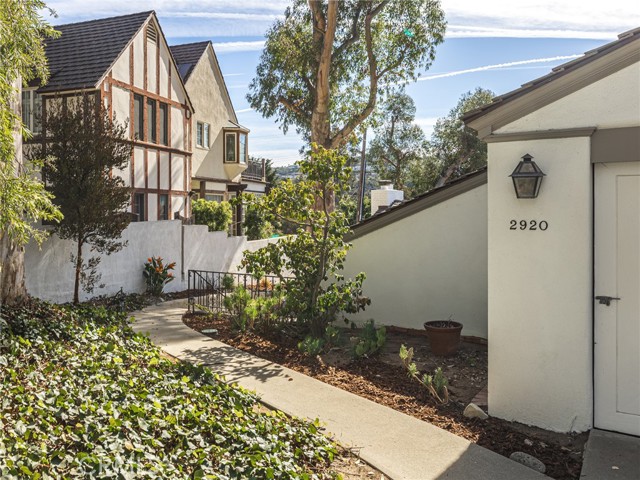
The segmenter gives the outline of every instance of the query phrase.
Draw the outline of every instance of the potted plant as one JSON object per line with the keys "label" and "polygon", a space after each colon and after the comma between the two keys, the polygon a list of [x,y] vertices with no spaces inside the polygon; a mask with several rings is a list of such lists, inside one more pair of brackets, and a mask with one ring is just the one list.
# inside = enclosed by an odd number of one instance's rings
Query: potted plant
{"label": "potted plant", "polygon": [[450,316],[447,320],[428,321],[424,323],[424,327],[427,332],[431,349],[434,355],[441,356],[449,356],[453,355],[457,352],[460,341],[461,331],[463,327],[461,323],[453,321]]}

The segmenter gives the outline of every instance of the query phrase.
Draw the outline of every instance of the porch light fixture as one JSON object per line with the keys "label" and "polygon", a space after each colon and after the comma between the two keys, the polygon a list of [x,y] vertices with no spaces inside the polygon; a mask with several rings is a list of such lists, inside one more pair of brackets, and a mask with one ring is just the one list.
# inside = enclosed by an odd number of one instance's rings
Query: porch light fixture
{"label": "porch light fixture", "polygon": [[542,180],[545,175],[534,161],[532,161],[533,156],[526,154],[519,163],[510,176],[512,178],[517,198],[537,198]]}

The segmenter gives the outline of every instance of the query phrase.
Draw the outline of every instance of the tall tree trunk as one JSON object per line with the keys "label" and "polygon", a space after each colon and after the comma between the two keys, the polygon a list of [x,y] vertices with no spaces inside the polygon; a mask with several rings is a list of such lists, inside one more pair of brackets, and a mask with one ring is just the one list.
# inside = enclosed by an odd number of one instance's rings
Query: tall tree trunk
{"label": "tall tree trunk", "polygon": [[[17,245],[6,233],[2,232],[0,235],[0,305],[5,304],[12,305],[18,303],[23,299],[27,297],[26,287],[24,277],[24,251],[21,245]],[[0,162],[12,162],[14,171],[18,172],[22,163],[22,134],[17,125],[13,132],[15,154],[13,159],[0,159]],[[19,78],[14,82],[14,86],[16,93],[13,101],[10,106],[18,116],[21,115],[21,79]]]}
{"label": "tall tree trunk", "polygon": [[22,247],[18,246],[5,234],[0,234],[0,305],[13,305],[19,303],[27,297],[27,293],[24,278],[24,251]]}
{"label": "tall tree trunk", "polygon": [[77,245],[77,250],[75,266],[75,277],[74,290],[73,303],[78,305],[79,301],[79,290],[80,280],[82,269],[82,248],[83,242],[80,240],[78,240]]}

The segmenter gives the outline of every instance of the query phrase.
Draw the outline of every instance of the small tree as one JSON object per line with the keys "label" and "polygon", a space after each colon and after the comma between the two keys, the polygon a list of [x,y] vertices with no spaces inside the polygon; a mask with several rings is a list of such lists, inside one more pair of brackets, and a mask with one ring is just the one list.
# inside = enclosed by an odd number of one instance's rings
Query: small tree
{"label": "small tree", "polygon": [[392,181],[395,189],[406,190],[406,185],[413,165],[421,162],[426,154],[426,138],[421,128],[413,123],[416,109],[413,99],[407,94],[401,93],[393,96],[384,102],[381,114],[382,118],[382,123],[374,129],[375,137],[371,143],[368,154],[371,163],[380,178]]}
{"label": "small tree", "polygon": [[198,199],[192,203],[192,211],[195,216],[195,223],[201,225],[207,225],[210,232],[217,231],[227,231],[232,221],[232,209],[230,203],[225,201],[221,202],[211,201],[203,199]]}
{"label": "small tree", "polygon": [[466,112],[491,102],[495,94],[489,90],[478,88],[474,92],[469,91],[461,96],[456,106],[449,112],[448,116],[438,119],[430,141],[429,155],[436,164],[439,174],[433,187],[439,187],[460,176],[483,167],[487,160],[487,148],[486,143],[479,139],[475,131],[463,123],[461,116]]}
{"label": "small tree", "polygon": [[129,224],[131,217],[125,210],[130,201],[130,190],[126,188],[123,179],[112,172],[126,168],[130,159],[132,147],[128,141],[127,128],[111,119],[101,103],[98,95],[83,95],[66,101],[48,102],[45,122],[46,142],[33,149],[31,156],[35,158],[47,158],[42,174],[65,218],[55,226],[55,231],[61,238],[73,240],[76,244],[76,253],[70,258],[75,267],[74,303],[78,303],[80,283],[86,292],[91,294],[100,278],[97,270],[100,260],[99,254],[85,260],[84,246],[90,246],[90,251],[108,255],[121,249],[126,243],[119,240],[123,231]]}
{"label": "small tree", "polygon": [[[354,312],[360,307],[362,286],[365,276],[362,272],[352,280],[346,280],[340,274],[350,245],[343,240],[349,229],[348,221],[340,202],[335,209],[326,208],[328,198],[335,194],[338,199],[349,197],[341,195],[348,182],[350,169],[346,167],[346,158],[333,151],[315,145],[307,160],[298,162],[301,173],[300,179],[295,183],[290,180],[281,181],[268,195],[254,200],[254,205],[270,219],[288,222],[297,226],[297,236],[286,237],[255,252],[245,252],[241,265],[247,272],[259,277],[268,274],[279,276],[286,286],[286,306],[297,319],[304,332],[309,331],[317,338],[324,334],[326,327],[341,311]],[[293,280],[284,279],[293,274]]]}

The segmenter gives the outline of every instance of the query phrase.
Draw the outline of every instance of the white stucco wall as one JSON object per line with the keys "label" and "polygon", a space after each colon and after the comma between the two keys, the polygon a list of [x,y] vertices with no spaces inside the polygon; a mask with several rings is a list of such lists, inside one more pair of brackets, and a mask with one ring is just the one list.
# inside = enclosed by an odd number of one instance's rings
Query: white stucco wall
{"label": "white stucco wall", "polygon": [[[583,137],[490,143],[488,151],[488,229],[489,251],[488,259],[489,363],[489,413],[495,416],[558,431],[585,431],[593,424],[592,344],[593,306],[592,260],[593,210],[591,138]],[[636,63],[533,112],[501,128],[495,133],[536,132],[567,128],[594,127],[600,129],[635,126],[640,122],[640,66]],[[516,199],[509,175],[525,153],[530,153],[546,175],[538,199]],[[549,223],[547,231],[519,230],[520,220]],[[510,220],[518,221],[517,230],[510,230]]]}
{"label": "white stucco wall", "polygon": [[483,185],[353,240],[353,248],[348,252],[345,275],[352,278],[361,271],[365,272],[364,293],[373,302],[364,312],[350,317],[360,322],[372,318],[378,323],[422,330],[424,321],[445,319],[452,315],[453,319],[464,324],[463,335],[487,338],[487,186]]}
{"label": "white stucco wall", "polygon": [[[248,242],[246,237],[228,237],[226,232],[209,232],[206,226],[196,225],[183,227],[179,221],[133,223],[126,229],[122,238],[128,241],[127,247],[117,253],[103,257],[99,269],[106,287],[95,291],[91,296],[117,293],[122,286],[125,292],[142,292],[146,289],[142,272],[144,263],[149,256],[161,256],[165,262],[177,262],[173,273],[177,278],[166,286],[165,292],[187,290],[187,273],[189,269],[220,271],[238,271],[237,266],[245,249],[254,250],[276,240],[272,239]],[[74,243],[51,236],[39,249],[33,242],[27,245],[25,255],[26,282],[28,291],[31,295],[54,302],[69,302],[73,295],[74,273],[70,258],[76,247]],[[88,295],[82,294],[80,299],[88,299]]]}
{"label": "white stucco wall", "polygon": [[530,114],[499,129],[496,133],[506,133],[568,128],[574,128],[578,126],[598,126],[598,128],[616,128],[637,125],[640,114],[640,63],[635,63],[605,78],[560,99]]}
{"label": "white stucco wall", "polygon": [[[591,359],[592,327],[591,320],[592,250],[590,138],[575,138],[489,144],[488,242],[489,382],[489,414],[558,431],[583,431],[591,427],[592,410]],[[546,174],[538,199],[516,199],[510,176],[522,154],[532,154],[535,161]],[[548,223],[547,230],[520,230],[520,220]],[[517,230],[511,230],[511,220],[517,220]]]}

